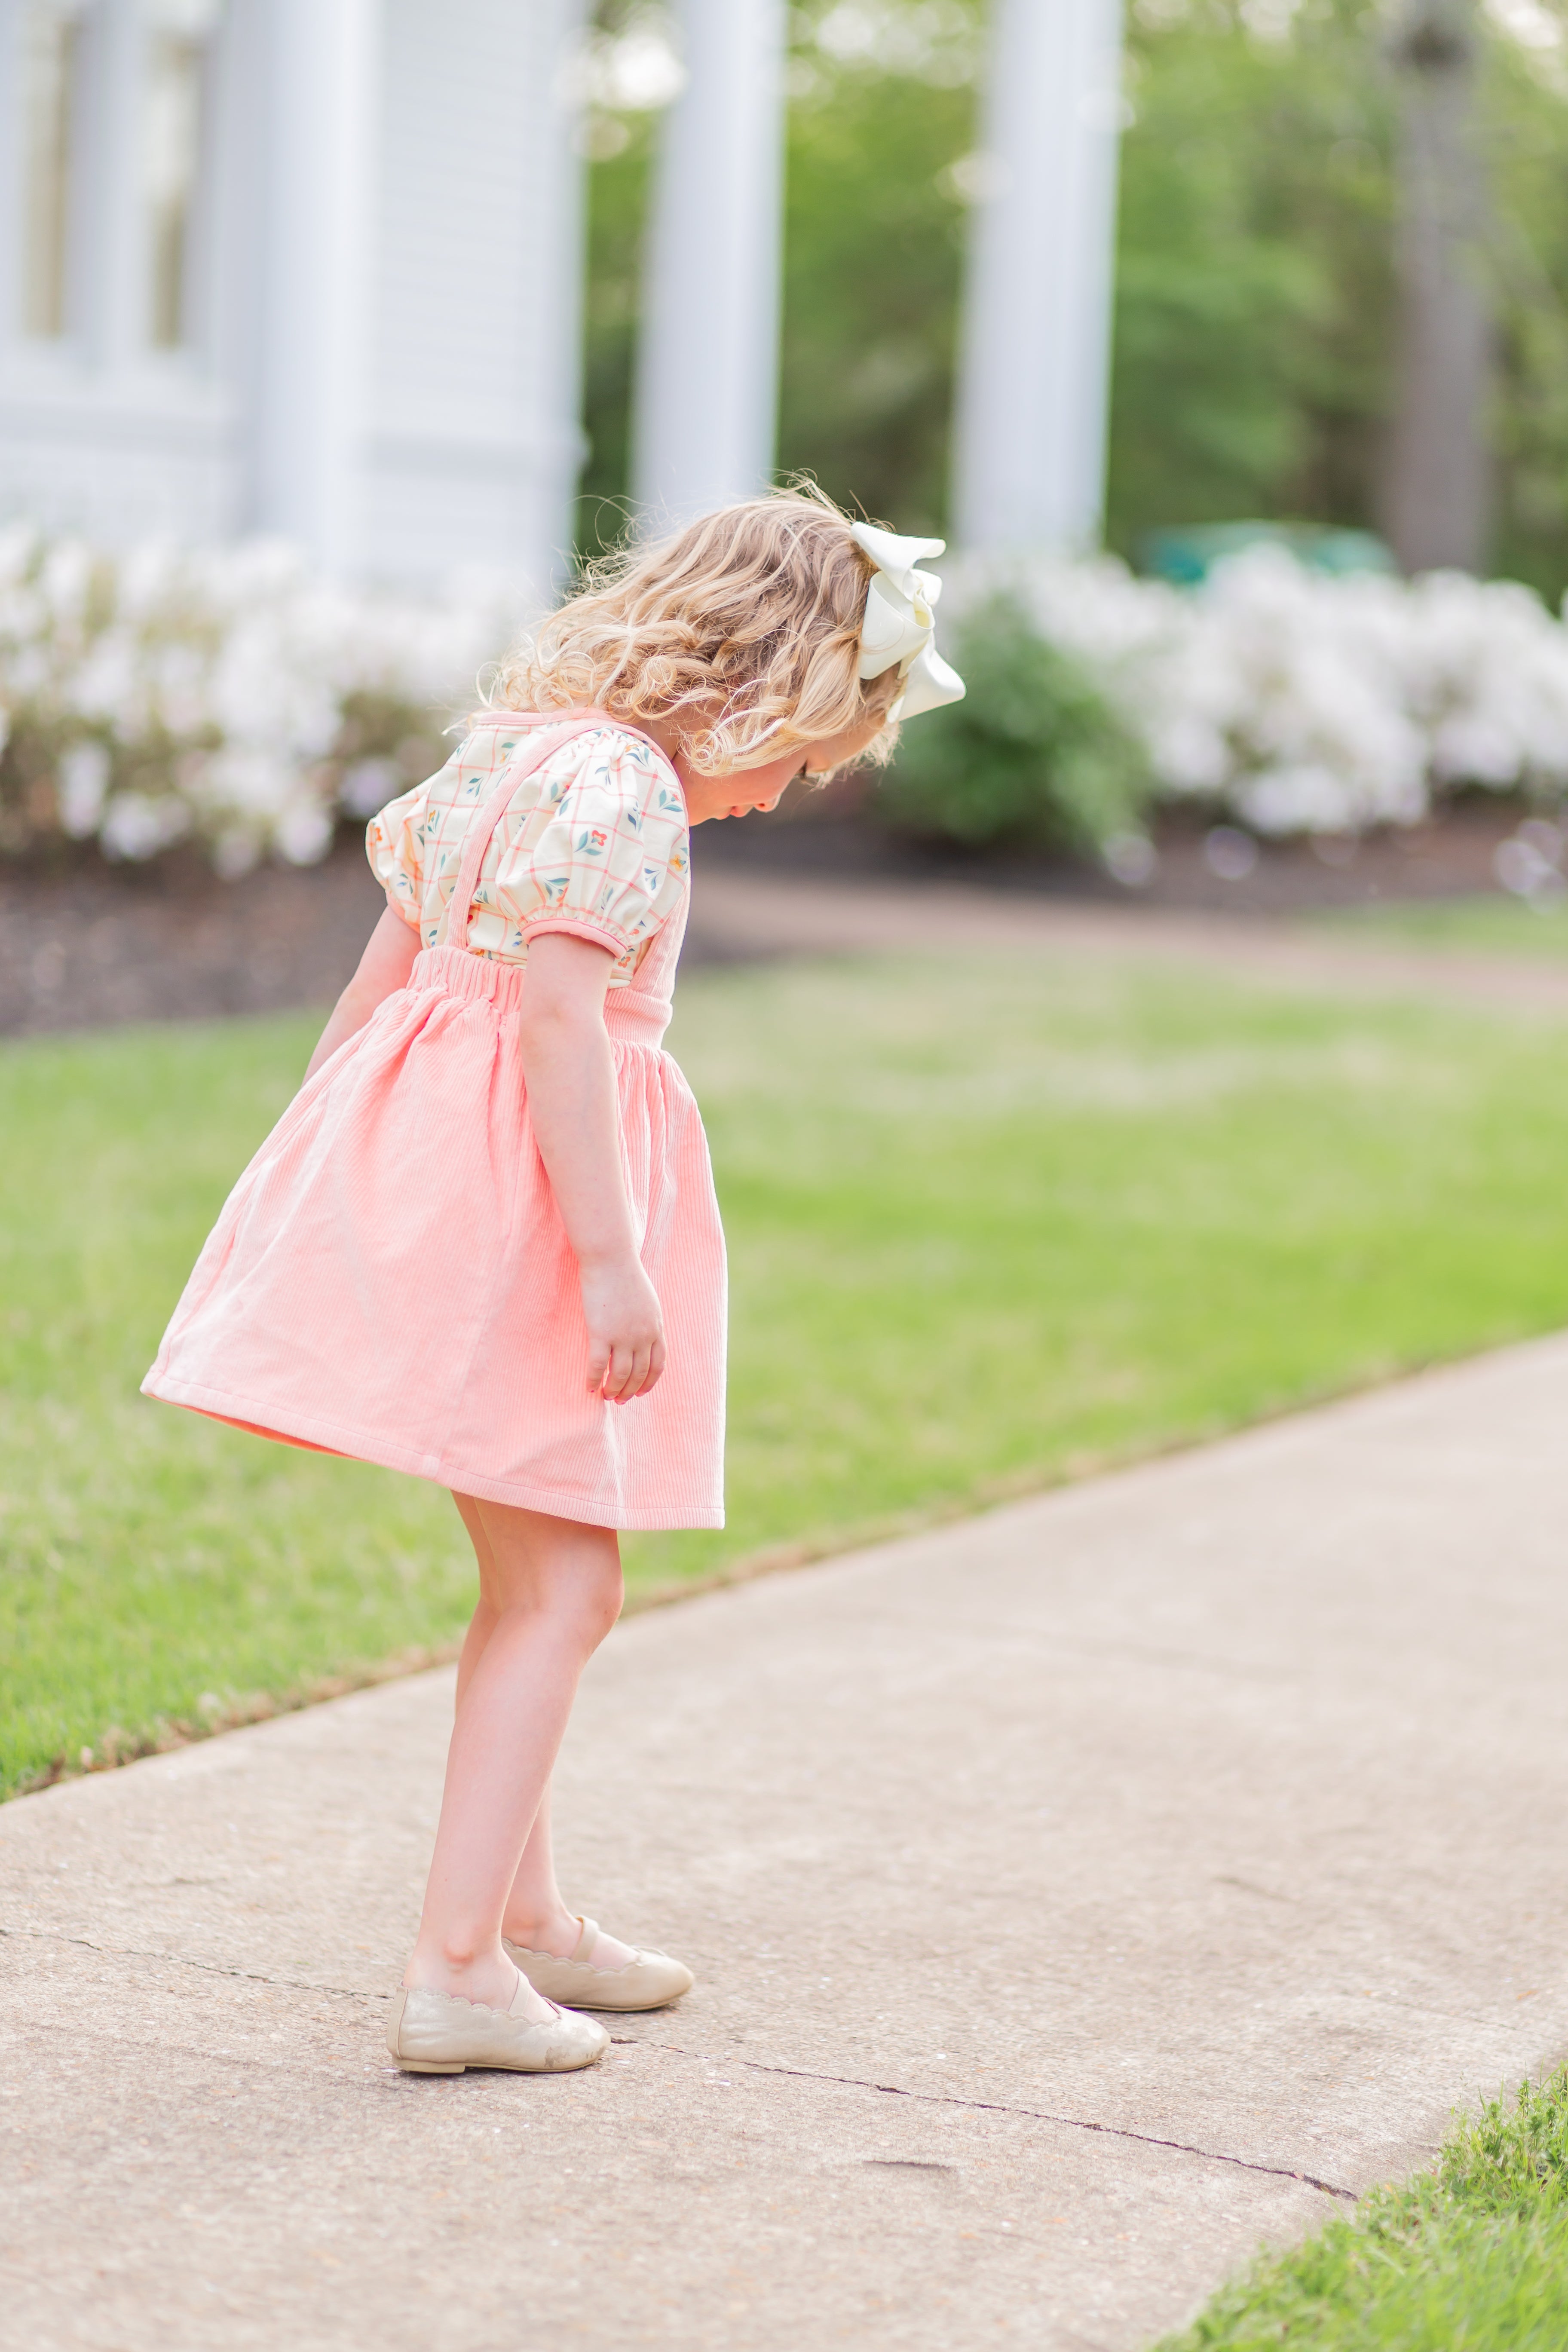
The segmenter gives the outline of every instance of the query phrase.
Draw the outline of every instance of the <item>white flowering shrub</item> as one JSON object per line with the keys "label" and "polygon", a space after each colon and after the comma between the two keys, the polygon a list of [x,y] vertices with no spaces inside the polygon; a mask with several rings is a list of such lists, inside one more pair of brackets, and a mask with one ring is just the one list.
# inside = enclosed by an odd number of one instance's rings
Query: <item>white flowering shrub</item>
{"label": "white flowering shrub", "polygon": [[1147,747],[1158,793],[1225,811],[1264,835],[1341,832],[1420,821],[1443,796],[1473,786],[1555,800],[1568,793],[1568,627],[1524,587],[1442,572],[1409,583],[1371,574],[1334,577],[1308,572],[1281,549],[1263,545],[1226,559],[1195,592],[1136,578],[1112,559],[1084,562],[969,558],[950,565],[943,623],[1005,591],[1023,607],[1044,640],[1079,657]]}
{"label": "white flowering shrub", "polygon": [[[516,631],[522,613],[493,581],[417,600],[327,585],[289,547],[264,541],[199,551],[151,543],[117,555],[17,525],[0,531],[0,854],[59,836],[95,840],[111,858],[145,858],[178,841],[195,841],[231,876],[268,855],[306,864],[324,854],[339,815],[363,816],[443,760],[442,729],[477,700],[479,676]],[[952,643],[1000,597],[1047,646],[1071,657],[1144,751],[1157,794],[1205,805],[1267,835],[1341,832],[1420,820],[1446,793],[1478,786],[1554,802],[1568,796],[1568,627],[1524,587],[1441,573],[1415,582],[1311,574],[1281,550],[1265,545],[1227,559],[1196,592],[1136,578],[1117,562],[961,558],[947,566],[942,624]]]}
{"label": "white flowering shrub", "polygon": [[17,852],[58,834],[96,841],[111,858],[145,858],[182,839],[205,845],[221,872],[237,875],[268,854],[303,865],[325,853],[339,813],[364,815],[443,761],[442,729],[478,698],[477,673],[502,650],[520,616],[499,588],[482,583],[427,601],[345,591],[314,579],[296,551],[267,541],[199,551],[151,543],[117,555],[17,526],[0,531],[0,851]]}

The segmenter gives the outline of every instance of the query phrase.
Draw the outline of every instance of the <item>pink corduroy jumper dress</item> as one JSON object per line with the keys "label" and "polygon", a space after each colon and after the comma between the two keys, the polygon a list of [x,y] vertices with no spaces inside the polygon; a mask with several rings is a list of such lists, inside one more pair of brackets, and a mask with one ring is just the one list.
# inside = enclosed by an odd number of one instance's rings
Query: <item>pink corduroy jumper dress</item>
{"label": "pink corduroy jumper dress", "polygon": [[531,1130],[516,1019],[526,970],[468,951],[468,919],[484,851],[521,781],[573,734],[618,722],[584,712],[508,719],[540,730],[469,821],[442,945],[420,950],[408,981],[306,1084],[237,1183],[193,1271],[143,1392],[280,1440],[426,1476],[458,1492],[626,1531],[722,1526],[725,1253],[705,1137],[690,1089],[663,1046],[689,892],[657,932],[628,984],[607,992],[605,1012],[617,1081],[623,1162],[642,1260],[663,1307],[668,1365],[652,1393],[620,1406],[587,1393],[588,1345],[576,1265]]}

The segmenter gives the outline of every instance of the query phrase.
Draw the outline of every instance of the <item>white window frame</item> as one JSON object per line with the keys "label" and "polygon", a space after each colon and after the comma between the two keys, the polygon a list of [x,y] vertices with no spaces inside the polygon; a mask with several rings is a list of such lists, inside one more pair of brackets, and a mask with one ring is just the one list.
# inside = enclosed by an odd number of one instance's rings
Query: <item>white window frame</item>
{"label": "white window frame", "polygon": [[[10,159],[0,200],[0,306],[5,342],[43,355],[69,355],[81,341],[86,291],[86,154],[89,120],[91,0],[9,0],[0,12],[0,119],[5,132],[0,144]],[[78,47],[72,68],[71,116],[66,165],[61,330],[57,333],[39,332],[26,318],[29,269],[31,137],[24,110],[27,95],[26,49],[31,18],[40,12],[76,25]]]}
{"label": "white window frame", "polygon": [[[205,369],[211,363],[220,174],[219,141],[226,125],[223,95],[224,41],[228,12],[221,0],[142,0],[135,65],[136,200],[141,244],[141,341],[144,355],[155,368]],[[200,48],[195,164],[180,293],[180,332],[174,343],[160,344],[153,341],[154,263],[153,215],[147,179],[144,109],[148,99],[153,41],[167,34],[190,37]]]}

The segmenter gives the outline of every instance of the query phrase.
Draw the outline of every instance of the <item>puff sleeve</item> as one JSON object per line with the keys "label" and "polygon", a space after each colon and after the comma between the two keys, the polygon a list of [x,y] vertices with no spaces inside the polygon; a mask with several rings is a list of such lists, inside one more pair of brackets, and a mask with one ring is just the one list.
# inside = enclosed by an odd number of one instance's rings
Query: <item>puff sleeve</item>
{"label": "puff sleeve", "polygon": [[423,856],[429,814],[431,782],[426,782],[389,803],[369,821],[366,835],[366,850],[371,867],[384,890],[388,904],[416,933],[420,931],[424,887]]}
{"label": "puff sleeve", "polygon": [[688,865],[687,815],[682,797],[658,757],[641,740],[616,732],[579,738],[563,747],[545,769],[534,820],[506,845],[495,878],[495,901],[501,920],[521,944],[547,932],[565,932],[594,940],[623,960],[637,954],[680,902]]}

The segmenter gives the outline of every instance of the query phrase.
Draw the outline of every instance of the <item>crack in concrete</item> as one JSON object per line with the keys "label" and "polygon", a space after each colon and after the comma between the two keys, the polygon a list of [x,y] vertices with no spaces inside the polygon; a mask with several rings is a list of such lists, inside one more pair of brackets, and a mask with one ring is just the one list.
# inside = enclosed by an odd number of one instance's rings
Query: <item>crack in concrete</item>
{"label": "crack in concrete", "polygon": [[86,1937],[37,1928],[0,1925],[0,1938],[22,1938],[44,1940],[87,1950],[111,1958],[131,1958],[307,1993],[365,2002],[387,2001],[391,1994],[363,1991],[269,1976],[262,1972],[167,1952],[102,1945]]}
{"label": "crack in concrete", "polygon": [[[866,2090],[910,2101],[1013,2116],[1163,2148],[1255,2173],[1294,2180],[1344,2201],[1358,2202],[1358,2192],[1293,2168],[1265,2164],[1121,2126],[1003,2102],[966,2098],[955,2094],[922,2093],[900,2085],[737,2057],[721,2057],[636,2036],[612,2036],[618,2046],[658,2049],[699,2063],[735,2066],[750,2071]],[[392,1996],[268,1976],[261,1972],[169,1953],[105,1946],[87,1938],[55,1931],[0,1925],[0,1937],[44,1940],[85,1949],[105,1958],[132,1958],[315,1995],[340,1998],[367,2004],[389,2000]]]}
{"label": "crack in concrete", "polygon": [[1293,2168],[1249,2160],[1172,2139],[1097,2121],[1001,2102],[967,2098],[958,2095],[912,2091],[904,2086],[733,2056],[723,2058],[637,2037],[613,2035],[612,2040],[631,2046],[658,2048],[695,2061],[858,2088],[918,2102],[1041,2120],[1075,2130],[1117,2137],[1196,2157],[1204,2160],[1268,2176],[1295,2180],[1337,2199],[1356,2203],[1360,2193]]}

